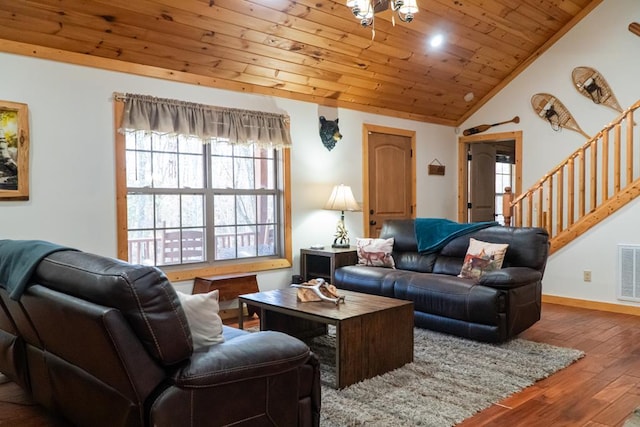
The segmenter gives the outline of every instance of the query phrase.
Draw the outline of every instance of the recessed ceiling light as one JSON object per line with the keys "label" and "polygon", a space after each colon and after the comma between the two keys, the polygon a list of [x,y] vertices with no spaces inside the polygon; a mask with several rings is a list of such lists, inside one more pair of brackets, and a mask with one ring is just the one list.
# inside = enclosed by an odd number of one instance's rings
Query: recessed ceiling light
{"label": "recessed ceiling light", "polygon": [[444,39],[444,38],[442,34],[438,34],[431,38],[429,42],[432,47],[438,47],[443,43]]}
{"label": "recessed ceiling light", "polygon": [[466,102],[470,102],[471,101],[474,99],[474,93],[472,92],[468,92],[468,93],[464,95],[464,99]]}

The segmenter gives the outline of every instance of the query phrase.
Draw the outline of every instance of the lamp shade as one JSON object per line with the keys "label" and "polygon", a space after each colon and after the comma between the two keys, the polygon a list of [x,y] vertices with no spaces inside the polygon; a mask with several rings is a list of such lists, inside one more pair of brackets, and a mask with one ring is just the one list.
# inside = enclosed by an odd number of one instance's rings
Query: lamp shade
{"label": "lamp shade", "polygon": [[344,211],[360,211],[361,209],[354,197],[351,188],[342,184],[335,186],[329,198],[324,207],[324,209],[341,211],[341,216],[338,222],[334,241],[331,247],[338,248],[346,248],[350,247],[348,232],[344,224]]}
{"label": "lamp shade", "polygon": [[361,209],[354,197],[351,188],[342,184],[341,184],[334,187],[330,197],[326,203],[323,209],[343,211],[360,211]]}
{"label": "lamp shade", "polygon": [[412,14],[419,12],[417,11],[419,11],[416,0],[407,0],[399,7],[398,11],[403,14],[413,13]]}

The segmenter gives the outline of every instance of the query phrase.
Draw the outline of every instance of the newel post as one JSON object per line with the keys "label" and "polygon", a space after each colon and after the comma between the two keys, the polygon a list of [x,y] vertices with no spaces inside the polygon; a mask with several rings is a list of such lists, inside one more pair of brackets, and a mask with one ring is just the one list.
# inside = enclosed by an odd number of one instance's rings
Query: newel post
{"label": "newel post", "polygon": [[513,194],[510,187],[508,186],[504,188],[503,201],[502,199],[503,205],[504,226],[511,226],[512,210],[511,204],[513,200]]}

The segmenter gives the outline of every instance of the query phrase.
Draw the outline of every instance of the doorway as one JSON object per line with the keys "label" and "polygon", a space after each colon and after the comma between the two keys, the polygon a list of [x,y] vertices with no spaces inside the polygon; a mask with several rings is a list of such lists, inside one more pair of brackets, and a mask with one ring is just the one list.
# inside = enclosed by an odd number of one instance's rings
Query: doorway
{"label": "doorway", "polygon": [[366,237],[378,238],[382,224],[387,219],[407,219],[415,217],[416,201],[416,182],[415,159],[415,132],[400,129],[390,128],[368,124],[363,124],[363,229]]}
{"label": "doorway", "polygon": [[513,194],[517,196],[522,193],[522,131],[460,137],[458,143],[458,222],[494,221],[502,219],[502,196],[506,181],[511,185]]}

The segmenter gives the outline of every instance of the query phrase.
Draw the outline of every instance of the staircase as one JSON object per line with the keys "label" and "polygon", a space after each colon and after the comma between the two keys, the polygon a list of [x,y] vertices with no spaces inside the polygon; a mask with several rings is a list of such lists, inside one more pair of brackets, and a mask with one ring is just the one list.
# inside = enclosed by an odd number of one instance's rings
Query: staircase
{"label": "staircase", "polygon": [[634,113],[640,106],[640,99],[568,157],[530,188],[511,202],[516,226],[532,226],[543,227],[549,231],[551,245],[550,253],[554,253],[640,195],[640,139],[634,123]]}

